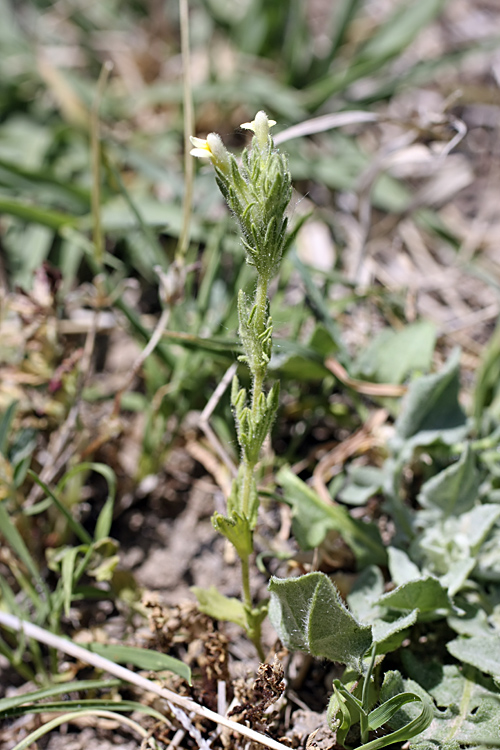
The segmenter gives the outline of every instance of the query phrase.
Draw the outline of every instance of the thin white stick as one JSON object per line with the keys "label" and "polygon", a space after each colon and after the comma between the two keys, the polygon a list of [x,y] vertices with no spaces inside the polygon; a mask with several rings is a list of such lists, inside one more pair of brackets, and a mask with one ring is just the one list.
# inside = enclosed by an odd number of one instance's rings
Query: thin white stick
{"label": "thin white stick", "polygon": [[157,694],[167,701],[172,711],[171,703],[180,706],[186,711],[224,726],[231,730],[273,750],[289,750],[287,746],[277,741],[227,718],[189,699],[179,696],[173,692],[121,666],[66,639],[55,635],[39,627],[8,613],[0,612],[0,624],[6,627],[25,634],[28,638],[32,638],[90,665],[108,672],[118,678],[150,692]]}
{"label": "thin white stick", "polygon": [[295,138],[313,134],[348,125],[366,122],[375,122],[379,120],[380,116],[374,113],[370,113],[365,111],[348,111],[346,112],[334,113],[313,118],[288,128],[272,138],[276,146],[287,141]]}

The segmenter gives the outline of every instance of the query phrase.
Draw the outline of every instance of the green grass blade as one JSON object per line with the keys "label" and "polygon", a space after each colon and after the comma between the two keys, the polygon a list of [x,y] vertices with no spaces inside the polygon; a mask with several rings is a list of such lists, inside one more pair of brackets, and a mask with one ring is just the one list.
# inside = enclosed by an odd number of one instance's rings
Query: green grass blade
{"label": "green grass blade", "polygon": [[82,680],[59,684],[37,690],[31,692],[0,699],[0,717],[5,718],[5,713],[22,706],[27,703],[29,704],[59,695],[79,691],[83,691],[101,689],[105,690],[120,685],[121,681],[117,679],[112,679],[104,680],[101,679],[97,680]]}
{"label": "green grass blade", "polygon": [[331,19],[331,30],[329,36],[331,40],[330,50],[323,63],[322,67],[327,69],[334,59],[339,48],[343,42],[347,33],[351,23],[355,18],[358,11],[364,3],[364,0],[343,0],[334,4],[338,7],[336,7]]}
{"label": "green grass blade", "polygon": [[338,325],[334,320],[326,304],[324,296],[313,279],[310,269],[300,260],[295,252],[291,252],[290,257],[294,266],[299,273],[305,286],[309,302],[318,320],[322,322],[336,345],[343,361],[348,361],[347,351],[343,342],[340,330]]}
{"label": "green grass blade", "polygon": [[388,723],[395,713],[404,705],[411,702],[414,702],[422,700],[416,694],[407,692],[408,693],[401,693],[391,698],[370,712],[368,716],[368,725],[371,730],[375,730]]}
{"label": "green grass blade", "polygon": [[9,215],[19,218],[25,221],[31,222],[45,226],[54,230],[58,230],[65,226],[76,226],[78,223],[78,218],[72,215],[59,212],[49,209],[41,208],[20,200],[4,196],[0,196],[0,212]]}
{"label": "green grass blade", "polygon": [[32,478],[44,491],[61,513],[66,519],[70,528],[77,537],[85,544],[92,544],[92,538],[80,523],[74,519],[72,515],[50,489],[33,471],[29,470],[29,474]]}
{"label": "green grass blade", "polygon": [[162,269],[166,269],[167,265],[165,253],[156,235],[149,226],[145,222],[141,212],[137,207],[129,192],[126,188],[119,171],[114,165],[104,152],[103,153],[105,166],[109,171],[118,186],[120,192],[136,220],[139,228],[150,247],[156,262]]}
{"label": "green grass blade", "polygon": [[176,674],[184,679],[191,685],[191,670],[185,663],[177,659],[156,651],[137,647],[109,644],[92,643],[88,645],[89,650],[113,661],[122,664],[132,664],[139,668],[154,671],[168,670]]}
{"label": "green grass blade", "polygon": [[114,712],[110,711],[94,710],[91,711],[85,710],[66,713],[48,722],[33,732],[16,745],[12,750],[25,750],[35,743],[40,738],[62,724],[67,723],[85,716],[101,716],[105,718],[115,719],[120,723],[125,723],[135,728],[143,738],[147,737],[148,732],[135,722],[125,718]]}
{"label": "green grass blade", "polygon": [[108,494],[106,500],[97,520],[94,535],[94,541],[98,541],[109,536],[112,522],[114,505],[116,493],[116,477],[114,471],[105,464],[92,462],[86,462],[78,465],[65,474],[59,482],[57,486],[57,491],[61,492],[68,481],[77,474],[81,472],[93,471],[102,475],[108,484]]}
{"label": "green grass blade", "polygon": [[3,711],[0,705],[0,718],[12,718],[26,714],[45,713],[55,712],[59,713],[80,708],[86,710],[111,710],[121,712],[137,712],[146,714],[153,717],[158,721],[165,721],[165,717],[158,711],[148,705],[144,705],[136,701],[120,700],[120,702],[108,699],[82,699],[80,700],[67,700],[56,702],[42,702],[35,704],[30,703]]}
{"label": "green grass blade", "polygon": [[310,110],[314,110],[321,106],[328,98],[345,90],[353,83],[363,77],[372,75],[405,50],[421,30],[435,18],[443,9],[448,0],[419,0],[419,2],[402,2],[395,12],[375,33],[354,57],[349,66],[331,74],[311,86],[304,94],[304,103]]}
{"label": "green grass blade", "polygon": [[16,555],[26,568],[35,582],[39,590],[43,592],[48,601],[49,594],[44,581],[40,574],[39,570],[24,541],[19,532],[11,520],[4,503],[0,502],[0,532],[3,536]]}
{"label": "green grass blade", "polygon": [[374,70],[381,63],[397,56],[407,49],[418,33],[439,15],[449,0],[420,0],[416,2],[405,0],[397,9],[391,17],[384,23],[364,46],[358,55],[358,62],[367,61],[372,62]]}
{"label": "green grass blade", "polygon": [[67,548],[61,564],[61,574],[64,612],[67,618],[69,616],[73,592],[76,560],[82,549],[80,546]]}
{"label": "green grass blade", "polygon": [[12,401],[3,414],[0,423],[0,453],[5,456],[6,454],[8,434],[14,417],[18,402],[16,401]]}
{"label": "green grass blade", "polygon": [[422,711],[420,715],[403,727],[383,737],[378,738],[360,746],[357,750],[378,750],[394,743],[403,743],[425,731],[432,721],[434,714],[434,710],[431,704],[426,702],[422,701]]}

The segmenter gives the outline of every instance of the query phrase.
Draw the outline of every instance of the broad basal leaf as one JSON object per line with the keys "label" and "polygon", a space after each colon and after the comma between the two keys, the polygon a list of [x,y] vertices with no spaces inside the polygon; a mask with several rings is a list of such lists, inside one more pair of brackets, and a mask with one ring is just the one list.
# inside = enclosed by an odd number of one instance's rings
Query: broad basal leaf
{"label": "broad basal leaf", "polygon": [[473,508],[478,498],[478,491],[481,480],[476,465],[474,455],[468,445],[459,461],[434,476],[423,485],[417,500],[422,507],[439,509],[445,515],[459,515]]}
{"label": "broad basal leaf", "polygon": [[396,422],[395,448],[405,447],[407,451],[418,445],[428,445],[438,440],[449,445],[465,436],[466,418],[458,399],[459,391],[459,351],[455,350],[439,373],[423,376],[413,381],[404,400],[401,413]]}
{"label": "broad basal leaf", "polygon": [[414,609],[406,615],[397,618],[391,621],[388,620],[378,619],[373,623],[372,628],[373,639],[377,644],[377,653],[388,653],[397,649],[401,644],[407,634],[407,630],[417,622],[419,611],[418,609]]}
{"label": "broad basal leaf", "polygon": [[436,578],[428,576],[419,579],[410,581],[399,586],[394,590],[383,595],[378,601],[379,605],[392,609],[403,610],[410,610],[418,609],[421,613],[426,614],[449,612],[453,612],[453,606],[447,591]]}
{"label": "broad basal leaf", "polygon": [[481,671],[491,675],[496,678],[500,678],[500,636],[495,634],[488,636],[484,635],[467,638],[461,637],[447,643],[447,649],[454,657],[462,661],[475,667]]}
{"label": "broad basal leaf", "polygon": [[355,364],[356,373],[368,379],[384,383],[402,383],[408,375],[415,371],[426,372],[430,369],[435,344],[436,332],[435,326],[430,321],[419,321],[396,331],[386,329],[376,336],[372,343],[363,350]]}
{"label": "broad basal leaf", "polygon": [[417,565],[415,565],[404,551],[395,547],[388,546],[388,565],[392,580],[397,586],[408,582],[412,580],[418,580],[421,576],[421,572]]}
{"label": "broad basal leaf", "polygon": [[350,609],[355,615],[359,619],[366,622],[371,618],[374,608],[376,608],[378,600],[384,592],[384,578],[378,566],[370,565],[363,570],[357,578],[350,593],[347,598],[347,601]]}
{"label": "broad basal leaf", "polygon": [[[428,685],[428,691],[437,704],[432,722],[427,729],[410,743],[411,750],[444,750],[465,745],[488,745],[488,740],[498,745],[500,720],[500,695],[493,689],[489,689],[479,682],[465,675],[465,671],[455,665],[443,665],[441,679]],[[416,684],[410,680],[404,680],[405,689]],[[410,706],[407,710],[411,712],[414,708]]]}
{"label": "broad basal leaf", "polygon": [[347,665],[361,673],[361,660],[372,644],[371,626],[360,624],[344,605],[336,588],[330,579],[324,573],[314,572],[294,579],[286,579],[271,578],[269,589],[271,595],[269,609],[269,616],[282,641],[289,649],[306,651],[314,656]]}

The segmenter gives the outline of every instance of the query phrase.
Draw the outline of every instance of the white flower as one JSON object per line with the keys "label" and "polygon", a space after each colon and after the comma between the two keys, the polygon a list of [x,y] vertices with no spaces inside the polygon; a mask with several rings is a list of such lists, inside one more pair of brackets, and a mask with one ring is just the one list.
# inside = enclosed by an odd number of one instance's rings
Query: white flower
{"label": "white flower", "polygon": [[267,144],[270,128],[276,124],[276,121],[269,119],[264,111],[259,111],[252,122],[241,124],[241,128],[248,129],[254,132],[260,147],[264,148]]}
{"label": "white flower", "polygon": [[209,133],[206,139],[201,139],[196,137],[190,136],[190,141],[194,147],[190,152],[191,155],[199,158],[209,158],[215,166],[224,171],[229,167],[229,158],[228,153],[219,135],[215,133]]}

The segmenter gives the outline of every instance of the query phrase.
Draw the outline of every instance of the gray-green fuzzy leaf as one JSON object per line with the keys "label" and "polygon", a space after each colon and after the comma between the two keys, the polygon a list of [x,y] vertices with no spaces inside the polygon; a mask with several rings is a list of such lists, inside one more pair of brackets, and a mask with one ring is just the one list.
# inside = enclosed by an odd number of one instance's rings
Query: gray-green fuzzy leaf
{"label": "gray-green fuzzy leaf", "polygon": [[336,588],[330,579],[324,573],[314,572],[297,578],[285,579],[271,578],[269,586],[270,595],[269,616],[282,641],[289,649],[306,651],[314,656],[346,665],[362,673],[362,659],[372,644],[371,627],[360,623],[344,605]]}
{"label": "gray-green fuzzy leaf", "polygon": [[423,507],[440,509],[445,515],[459,515],[472,509],[477,499],[480,480],[474,456],[468,445],[459,461],[434,476],[423,485],[418,497],[418,501]]}
{"label": "gray-green fuzzy leaf", "polygon": [[[474,636],[469,638],[461,637],[447,643],[447,649],[453,656],[461,661],[471,665],[482,671],[495,677],[500,679],[500,636],[495,634],[488,636]],[[499,721],[500,719],[500,702],[499,704]]]}
{"label": "gray-green fuzzy leaf", "polygon": [[415,580],[409,581],[399,586],[392,591],[380,597],[378,604],[392,609],[403,610],[408,610],[419,609],[421,613],[432,613],[438,610],[452,612],[453,606],[447,591],[435,577],[428,576]]}
{"label": "gray-green fuzzy leaf", "polygon": [[402,447],[405,442],[411,443],[405,446],[406,450],[417,445],[428,445],[438,440],[448,444],[455,442],[464,436],[466,427],[466,417],[459,403],[459,351],[455,350],[439,373],[424,376],[413,381],[404,400],[401,413],[396,422],[396,447]]}

